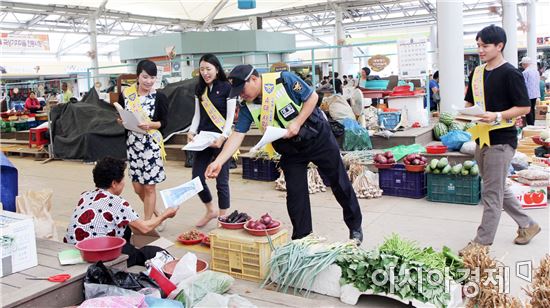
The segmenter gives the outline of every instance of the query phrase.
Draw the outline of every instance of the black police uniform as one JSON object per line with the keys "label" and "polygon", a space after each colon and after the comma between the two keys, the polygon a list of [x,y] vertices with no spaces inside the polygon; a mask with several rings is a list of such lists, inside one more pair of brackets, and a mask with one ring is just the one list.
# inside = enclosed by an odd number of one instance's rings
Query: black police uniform
{"label": "black police uniform", "polygon": [[[356,195],[351,184],[341,157],[339,147],[328,122],[322,115],[320,109],[316,107],[301,128],[298,135],[289,139],[280,139],[272,143],[275,150],[281,155],[280,166],[284,173],[287,191],[287,208],[293,227],[292,239],[303,238],[312,232],[312,225],[311,210],[307,177],[307,169],[310,162],[314,163],[322,174],[328,178],[333,193],[343,210],[343,218],[350,232],[350,237],[362,241],[362,233],[361,229],[362,215]],[[291,98],[292,85],[286,84],[283,78],[279,78],[277,82],[283,82],[285,89]],[[274,121],[278,121],[279,114],[277,112]],[[261,99],[256,99],[255,103],[261,104]],[[241,104],[241,111],[245,108],[246,104]]]}

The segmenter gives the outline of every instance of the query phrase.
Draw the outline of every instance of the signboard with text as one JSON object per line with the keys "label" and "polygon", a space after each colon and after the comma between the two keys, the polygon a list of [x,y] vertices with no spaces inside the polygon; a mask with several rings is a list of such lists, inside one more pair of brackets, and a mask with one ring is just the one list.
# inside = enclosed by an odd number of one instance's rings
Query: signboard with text
{"label": "signboard with text", "polygon": [[50,50],[49,43],[49,36],[46,34],[38,34],[40,35],[33,34],[25,35],[21,35],[6,33],[0,33],[0,49],[7,50],[5,49],[14,50],[31,50],[48,51]]}

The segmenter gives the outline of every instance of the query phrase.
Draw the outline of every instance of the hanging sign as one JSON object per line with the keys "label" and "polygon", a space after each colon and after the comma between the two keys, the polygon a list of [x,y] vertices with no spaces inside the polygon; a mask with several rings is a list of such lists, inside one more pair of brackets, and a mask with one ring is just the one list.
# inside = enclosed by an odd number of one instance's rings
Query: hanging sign
{"label": "hanging sign", "polygon": [[278,62],[271,65],[270,71],[273,72],[289,71],[289,65],[284,62]]}
{"label": "hanging sign", "polygon": [[399,75],[400,79],[410,79],[412,78],[426,76],[427,72],[427,40],[424,38],[415,39],[411,38],[412,39],[402,40],[398,42],[398,57]]}
{"label": "hanging sign", "polygon": [[19,35],[8,33],[0,33],[0,49],[21,50],[34,50],[49,51],[49,38],[47,34],[41,35]]}
{"label": "hanging sign", "polygon": [[390,60],[387,56],[381,55],[375,55],[368,60],[368,64],[371,69],[376,72],[380,72],[390,64]]}

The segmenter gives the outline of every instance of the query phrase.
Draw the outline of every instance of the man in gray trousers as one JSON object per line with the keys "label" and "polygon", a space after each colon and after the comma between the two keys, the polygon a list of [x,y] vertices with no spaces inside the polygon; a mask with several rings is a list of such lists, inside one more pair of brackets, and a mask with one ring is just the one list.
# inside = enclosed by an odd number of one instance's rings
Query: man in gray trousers
{"label": "man in gray trousers", "polygon": [[483,182],[481,197],[481,202],[484,207],[482,221],[478,228],[476,237],[466,247],[459,252],[463,253],[476,246],[488,247],[492,245],[500,219],[502,210],[512,217],[519,227],[514,243],[521,245],[527,244],[541,230],[540,226],[527,215],[509,188],[505,184],[509,167],[517,146],[517,130],[514,124],[514,119],[530,112],[530,103],[524,79],[520,71],[504,59],[502,53],[506,43],[506,34],[502,28],[492,25],[479,31],[476,38],[480,59],[486,63],[474,69],[469,79],[469,86],[465,98],[467,106],[477,105],[485,110],[482,121],[486,123],[492,124],[489,134],[489,145],[485,145],[479,137],[476,149],[475,158],[480,168],[480,172]]}

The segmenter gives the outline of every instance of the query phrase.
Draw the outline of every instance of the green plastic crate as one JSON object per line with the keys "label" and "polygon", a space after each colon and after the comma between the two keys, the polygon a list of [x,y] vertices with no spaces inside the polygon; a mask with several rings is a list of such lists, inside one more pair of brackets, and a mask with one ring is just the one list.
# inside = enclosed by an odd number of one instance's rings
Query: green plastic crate
{"label": "green plastic crate", "polygon": [[460,204],[478,205],[481,195],[481,180],[479,176],[467,176],[443,174],[433,174],[429,173],[427,179],[427,200],[437,202],[442,202]]}

